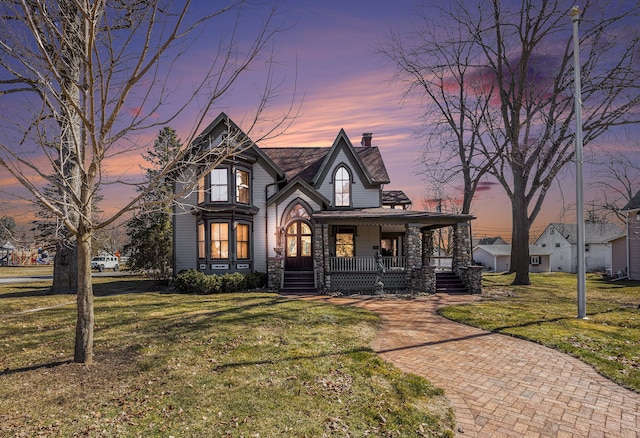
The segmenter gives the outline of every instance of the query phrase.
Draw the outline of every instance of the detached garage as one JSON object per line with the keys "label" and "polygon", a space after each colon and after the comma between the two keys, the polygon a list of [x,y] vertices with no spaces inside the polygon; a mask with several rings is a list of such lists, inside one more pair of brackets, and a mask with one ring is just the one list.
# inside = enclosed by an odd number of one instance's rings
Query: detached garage
{"label": "detached garage", "polygon": [[[486,270],[497,272],[507,272],[510,268],[511,245],[477,245],[473,250],[473,258],[475,263],[484,266]],[[548,251],[535,245],[529,245],[530,263],[529,268],[529,272],[539,273],[542,272],[551,272],[550,265],[550,255]]]}

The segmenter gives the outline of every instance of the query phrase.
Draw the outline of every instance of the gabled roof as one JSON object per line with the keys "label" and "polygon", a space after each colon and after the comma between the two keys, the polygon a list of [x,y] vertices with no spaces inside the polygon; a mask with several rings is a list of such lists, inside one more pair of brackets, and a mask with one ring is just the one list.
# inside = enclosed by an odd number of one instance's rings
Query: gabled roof
{"label": "gabled roof", "polygon": [[[320,174],[322,166],[332,148],[328,147],[265,147],[261,149],[284,173],[289,180],[298,177],[308,183],[313,185],[315,177]],[[385,184],[389,183],[389,177],[378,147],[353,147],[355,153],[363,167],[373,180],[381,184]]]}
{"label": "gabled roof", "polygon": [[382,191],[382,205],[411,205],[412,203],[411,201],[403,191],[399,190],[391,190],[387,191]]}
{"label": "gabled roof", "polygon": [[496,237],[486,237],[482,238],[477,241],[476,245],[506,245],[507,243],[502,237],[498,236]]}
{"label": "gabled roof", "polygon": [[631,200],[622,209],[623,212],[633,211],[640,210],[640,189]]}
{"label": "gabled roof", "polygon": [[229,129],[240,134],[240,136],[245,138],[248,143],[246,150],[250,150],[254,154],[263,159],[279,176],[283,176],[284,174],[283,170],[278,167],[269,156],[250,139],[247,134],[242,131],[239,126],[234,123],[223,111],[192,141],[192,147],[197,147],[205,142],[207,138],[213,134],[216,129],[220,128]]}
{"label": "gabled roof", "polygon": [[[602,244],[607,242],[613,238],[621,235],[624,232],[614,224],[608,223],[585,223],[585,244]],[[577,224],[571,224],[553,223],[549,225],[549,227],[553,226],[570,244],[577,244]]]}
{"label": "gabled roof", "polygon": [[[481,249],[493,256],[511,256],[511,245],[507,244],[482,244],[474,247],[474,250]],[[535,256],[550,255],[550,251],[537,245],[529,245],[529,256]]]}
{"label": "gabled roof", "polygon": [[277,201],[284,198],[298,189],[320,204],[325,208],[330,204],[330,201],[319,192],[312,187],[305,181],[298,177],[296,177],[291,181],[281,190],[276,193],[267,200],[267,204],[272,204]]}

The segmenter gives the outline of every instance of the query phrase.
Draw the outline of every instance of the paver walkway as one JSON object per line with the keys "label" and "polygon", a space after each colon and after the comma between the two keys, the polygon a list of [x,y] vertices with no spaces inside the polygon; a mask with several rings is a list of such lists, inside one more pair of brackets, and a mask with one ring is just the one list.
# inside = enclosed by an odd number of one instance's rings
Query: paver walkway
{"label": "paver walkway", "polygon": [[337,304],[348,304],[366,308],[380,315],[385,324],[371,347],[384,358],[405,371],[423,376],[439,387],[443,388],[455,408],[460,437],[640,437],[640,394],[624,389],[598,374],[588,365],[572,357],[537,344],[503,335],[491,333],[447,320],[434,312],[439,306],[472,300],[469,296],[436,295],[412,300],[395,300],[332,298],[320,296],[306,299],[323,300]]}

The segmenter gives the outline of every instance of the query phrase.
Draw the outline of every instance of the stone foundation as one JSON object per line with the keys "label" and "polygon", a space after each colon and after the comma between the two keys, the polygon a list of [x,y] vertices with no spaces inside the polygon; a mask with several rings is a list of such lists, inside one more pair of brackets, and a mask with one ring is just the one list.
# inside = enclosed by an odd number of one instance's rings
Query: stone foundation
{"label": "stone foundation", "polygon": [[483,266],[473,266],[463,267],[458,270],[458,274],[461,280],[465,285],[467,289],[470,294],[482,294],[482,274]]}

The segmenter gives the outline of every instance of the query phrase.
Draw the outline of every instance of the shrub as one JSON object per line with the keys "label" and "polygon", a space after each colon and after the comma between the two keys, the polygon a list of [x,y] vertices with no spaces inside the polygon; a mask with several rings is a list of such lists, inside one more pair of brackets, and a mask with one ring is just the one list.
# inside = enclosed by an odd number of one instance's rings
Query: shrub
{"label": "shrub", "polygon": [[210,294],[218,294],[224,292],[223,287],[223,285],[222,276],[216,275],[209,275],[211,276],[207,276],[208,280],[208,289],[207,293]]}
{"label": "shrub", "polygon": [[208,275],[196,270],[186,270],[180,272],[176,277],[174,284],[175,289],[180,293],[193,294],[211,294],[240,292],[249,289],[255,289],[265,286],[267,282],[267,275],[263,273],[252,273],[248,274],[234,273],[229,273],[222,275]]}
{"label": "shrub", "polygon": [[209,281],[207,276],[201,272],[193,269],[191,270],[181,271],[176,277],[174,284],[175,289],[181,293],[202,294],[208,293],[208,285]]}
{"label": "shrub", "polygon": [[266,287],[268,281],[268,277],[266,273],[258,272],[254,272],[246,275],[245,279],[247,284],[246,285],[247,289],[256,289]]}
{"label": "shrub", "polygon": [[241,291],[246,290],[246,286],[245,275],[238,273],[229,273],[222,276],[222,292],[228,293],[237,292]]}

